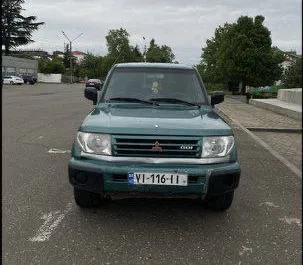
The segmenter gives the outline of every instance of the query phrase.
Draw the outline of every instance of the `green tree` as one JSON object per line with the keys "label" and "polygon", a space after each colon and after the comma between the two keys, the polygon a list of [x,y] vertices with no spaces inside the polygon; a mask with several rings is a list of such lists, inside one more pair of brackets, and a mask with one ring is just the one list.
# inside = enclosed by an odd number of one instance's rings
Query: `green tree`
{"label": "green tree", "polygon": [[302,88],[302,58],[298,58],[293,61],[288,69],[287,68],[285,72],[283,75],[282,80],[286,87],[291,88]]}
{"label": "green tree", "polygon": [[114,58],[119,62],[129,62],[133,61],[133,54],[132,49],[129,42],[129,33],[124,29],[122,28],[114,30],[110,30],[107,36],[106,37],[108,52],[108,56]]}
{"label": "green tree", "polygon": [[136,62],[142,62],[144,58],[143,59],[143,55],[140,50],[137,44],[135,47],[131,47],[132,52],[133,56],[133,61]]}
{"label": "green tree", "polygon": [[42,24],[43,26],[44,22],[35,22],[38,18],[35,16],[30,16],[26,17],[20,14],[22,10],[21,4],[23,4],[25,0],[2,0],[2,25],[1,29],[2,35],[2,43],[5,47],[5,54],[9,54],[11,48],[16,47],[27,44],[33,42],[32,37],[32,32],[38,29]]}
{"label": "green tree", "polygon": [[[142,62],[144,58],[142,53],[140,50],[138,45],[132,46],[129,42],[129,33],[124,29],[120,28],[115,30],[110,30],[106,38],[108,50],[108,54],[104,56],[96,56],[88,52],[82,61],[75,69],[75,75],[82,78],[86,77],[91,78],[99,78],[104,79],[114,63],[129,62]],[[164,45],[160,47],[154,43],[154,40],[153,40],[149,51],[151,56],[151,61],[164,62],[171,62],[174,60],[174,56],[172,52],[170,47]],[[68,52],[69,48],[66,46],[65,53],[65,58],[68,58]],[[66,64],[67,69],[70,64]],[[65,64],[69,61],[65,60]]]}
{"label": "green tree", "polygon": [[105,79],[106,76],[108,72],[112,66],[114,62],[114,58],[113,58],[109,56],[97,56],[90,53],[87,53],[84,58],[78,66],[77,69],[77,76],[84,78],[85,77],[92,78]]}
{"label": "green tree", "polygon": [[101,78],[106,79],[104,78],[108,75],[107,74],[110,70],[114,63],[116,63],[114,58],[110,56],[107,55],[103,57],[102,69]]}
{"label": "green tree", "polygon": [[80,76],[83,77],[87,76],[89,78],[100,78],[102,70],[102,61],[103,61],[101,56],[96,56],[90,53],[87,53],[84,58],[79,65],[80,68],[79,73]]}
{"label": "green tree", "polygon": [[205,77],[207,81],[215,83],[233,84],[238,83],[241,91],[244,95],[246,85],[255,86],[272,85],[277,80],[281,78],[282,70],[279,64],[283,61],[283,57],[272,45],[270,31],[263,25],[264,17],[259,15],[254,18],[245,16],[241,16],[236,23],[230,24],[226,24],[222,27],[217,28],[215,32],[215,37],[207,41],[206,46],[203,50],[200,70],[203,69],[202,73]]}
{"label": "green tree", "polygon": [[224,75],[222,75],[221,71],[218,66],[217,61],[219,56],[220,46],[222,43],[227,33],[231,26],[230,24],[225,23],[223,27],[219,26],[215,31],[215,36],[210,39],[206,41],[206,47],[202,49],[201,63],[197,66],[198,70],[204,81],[204,82],[209,83],[217,83],[222,82],[223,79],[224,81]]}
{"label": "green tree", "polygon": [[70,60],[72,60],[72,66],[75,66],[77,64],[77,60],[76,59],[72,54],[70,50],[69,44],[66,44],[63,55],[63,61],[65,68],[70,68]]}
{"label": "green tree", "polygon": [[71,55],[70,52],[69,48],[69,44],[66,44],[65,47],[63,57],[63,61],[65,68],[69,68],[70,67],[70,63],[69,59]]}
{"label": "green tree", "polygon": [[155,39],[151,39],[149,47],[146,53],[146,58],[147,62],[155,62],[168,63],[172,63],[175,58],[174,54],[173,54],[172,50],[169,46],[165,45],[159,46],[155,43]]}
{"label": "green tree", "polygon": [[46,74],[64,74],[65,72],[65,68],[63,62],[63,60],[59,58],[55,58],[51,60],[47,59],[39,59],[38,62],[38,66],[39,72]]}

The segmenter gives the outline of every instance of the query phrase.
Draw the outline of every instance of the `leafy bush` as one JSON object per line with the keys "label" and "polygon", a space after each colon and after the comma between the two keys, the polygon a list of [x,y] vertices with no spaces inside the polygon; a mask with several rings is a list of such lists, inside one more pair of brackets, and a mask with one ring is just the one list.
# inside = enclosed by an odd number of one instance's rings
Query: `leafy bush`
{"label": "leafy bush", "polygon": [[224,85],[224,84],[217,83],[217,84],[210,83],[206,83],[204,84],[206,88],[208,93],[210,93],[214,91],[223,91],[227,94],[230,94],[231,92],[227,90],[225,86]]}
{"label": "leafy bush", "polygon": [[65,68],[62,59],[56,58],[52,60],[44,59],[40,59],[38,62],[39,73],[50,74],[64,74],[65,72]]}
{"label": "leafy bush", "polygon": [[276,98],[278,93],[279,89],[284,89],[287,87],[284,85],[273,85],[275,86],[270,86],[254,88],[249,89],[249,90],[247,93],[247,97],[248,101],[250,98],[260,99],[275,98]]}

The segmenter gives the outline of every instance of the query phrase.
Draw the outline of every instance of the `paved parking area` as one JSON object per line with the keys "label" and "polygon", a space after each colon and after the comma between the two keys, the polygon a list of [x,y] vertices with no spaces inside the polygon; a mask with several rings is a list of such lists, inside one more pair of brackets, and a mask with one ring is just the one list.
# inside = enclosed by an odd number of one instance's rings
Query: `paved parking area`
{"label": "paved parking area", "polygon": [[[37,84],[33,86],[10,86],[3,89],[2,182],[2,264],[244,264],[301,264],[302,223],[301,221],[302,199],[301,180],[260,145],[237,126],[233,126],[237,142],[242,174],[232,207],[226,213],[216,213],[202,208],[198,203],[187,201],[137,201],[129,200],[112,202],[102,208],[86,210],[79,209],[74,203],[72,189],[68,181],[67,164],[70,158],[70,149],[78,127],[92,107],[91,103],[83,97],[83,85],[59,85]],[[60,153],[48,153],[53,148],[67,151]]]}

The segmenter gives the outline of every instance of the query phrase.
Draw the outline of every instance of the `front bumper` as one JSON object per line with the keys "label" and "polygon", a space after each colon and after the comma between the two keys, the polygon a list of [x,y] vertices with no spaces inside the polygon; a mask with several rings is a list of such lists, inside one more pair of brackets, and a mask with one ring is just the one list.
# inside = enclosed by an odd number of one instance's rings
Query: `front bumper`
{"label": "front bumper", "polygon": [[[233,190],[238,187],[240,175],[240,167],[238,162],[200,165],[194,164],[165,164],[131,163],[115,163],[91,159],[80,159],[72,158],[68,163],[69,180],[72,185],[79,188],[106,195],[145,196],[147,197],[153,195],[167,197],[173,197],[196,196],[204,198],[205,196],[209,197]],[[188,174],[188,186],[169,186],[147,185],[133,185],[128,183],[127,175],[131,172],[152,172]]]}

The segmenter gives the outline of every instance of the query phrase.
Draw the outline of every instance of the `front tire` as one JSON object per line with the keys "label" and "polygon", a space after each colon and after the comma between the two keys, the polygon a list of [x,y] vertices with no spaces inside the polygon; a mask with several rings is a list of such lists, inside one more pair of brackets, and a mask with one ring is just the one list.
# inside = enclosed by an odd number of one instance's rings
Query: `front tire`
{"label": "front tire", "polygon": [[12,81],[10,81],[10,85],[13,85],[15,83]]}
{"label": "front tire", "polygon": [[100,194],[87,191],[87,190],[80,189],[76,187],[74,187],[74,197],[76,204],[82,208],[89,208],[96,207],[100,206],[102,202],[105,199]]}
{"label": "front tire", "polygon": [[225,193],[212,197],[208,200],[206,205],[207,205],[208,208],[217,211],[224,211],[230,208],[231,204],[232,204],[234,195],[234,191],[230,191],[230,192]]}

